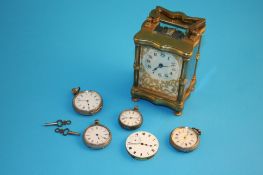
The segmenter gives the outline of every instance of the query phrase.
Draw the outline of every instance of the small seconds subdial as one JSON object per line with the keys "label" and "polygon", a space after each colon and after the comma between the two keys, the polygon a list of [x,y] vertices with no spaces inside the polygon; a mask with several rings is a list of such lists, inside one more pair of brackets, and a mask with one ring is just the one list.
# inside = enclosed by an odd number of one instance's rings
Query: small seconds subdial
{"label": "small seconds subdial", "polygon": [[165,52],[162,52],[155,49],[150,48],[143,56],[142,63],[146,72],[152,76],[153,78],[165,81],[176,80],[179,78],[180,74],[180,67],[179,63],[173,54]]}
{"label": "small seconds subdial", "polygon": [[170,138],[170,142],[172,146],[176,149],[180,151],[187,152],[192,151],[197,148],[198,145],[200,141],[199,135],[200,137],[201,132],[199,129],[187,127],[177,127],[179,128],[175,128],[171,133]]}
{"label": "small seconds subdial", "polygon": [[97,113],[102,107],[102,98],[98,92],[93,91],[89,90],[80,92],[80,88],[74,88],[72,91],[75,96],[73,100],[73,106],[75,110],[75,111],[83,115],[91,115]]}
{"label": "small seconds subdial", "polygon": [[119,122],[120,124],[123,128],[133,130],[138,128],[142,125],[143,119],[142,115],[141,114],[138,109],[138,107],[134,107],[134,109],[132,110],[126,110],[121,113],[119,117]]}
{"label": "small seconds subdial", "polygon": [[148,159],[154,156],[157,152],[159,147],[159,143],[157,138],[152,134],[148,132],[144,131],[140,131],[132,134],[127,138],[126,143],[126,148],[128,152],[133,158],[140,159]]}
{"label": "small seconds subdial", "polygon": [[110,143],[112,138],[110,130],[105,126],[100,124],[98,120],[95,120],[95,123],[87,128],[84,132],[83,137],[84,140],[87,146],[94,149],[100,149],[105,147]]}

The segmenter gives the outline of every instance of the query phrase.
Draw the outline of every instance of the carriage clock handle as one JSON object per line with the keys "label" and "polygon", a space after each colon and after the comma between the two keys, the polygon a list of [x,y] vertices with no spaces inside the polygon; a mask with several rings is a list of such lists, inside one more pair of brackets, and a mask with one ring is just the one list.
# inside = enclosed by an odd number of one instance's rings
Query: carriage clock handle
{"label": "carriage clock handle", "polygon": [[205,25],[205,19],[203,18],[190,17],[185,14],[181,12],[173,12],[166,9],[162,7],[158,6],[150,13],[150,17],[157,21],[158,22],[162,22],[170,24],[186,30],[186,32],[188,36],[193,35],[198,35],[199,33],[203,33],[203,32]]}

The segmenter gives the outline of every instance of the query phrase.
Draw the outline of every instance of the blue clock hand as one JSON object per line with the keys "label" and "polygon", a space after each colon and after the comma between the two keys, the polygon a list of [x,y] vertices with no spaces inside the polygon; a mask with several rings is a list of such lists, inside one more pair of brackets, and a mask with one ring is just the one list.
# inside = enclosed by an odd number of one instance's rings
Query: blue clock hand
{"label": "blue clock hand", "polygon": [[164,66],[161,62],[157,67],[152,70],[154,72],[159,68],[168,67],[170,66]]}

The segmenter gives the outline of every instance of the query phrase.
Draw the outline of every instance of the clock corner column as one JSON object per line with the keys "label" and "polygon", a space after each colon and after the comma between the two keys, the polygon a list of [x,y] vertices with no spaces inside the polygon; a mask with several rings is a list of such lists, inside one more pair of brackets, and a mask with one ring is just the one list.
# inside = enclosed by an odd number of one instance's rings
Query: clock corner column
{"label": "clock corner column", "polygon": [[180,116],[182,115],[182,111],[184,107],[184,93],[186,74],[187,67],[189,59],[188,57],[183,57],[182,67],[181,70],[181,74],[179,80],[179,84],[177,100],[177,105],[175,110],[175,114],[176,116]]}
{"label": "clock corner column", "polygon": [[132,100],[136,102],[137,100],[138,102],[139,98],[136,94],[135,92],[137,87],[138,87],[139,74],[139,70],[140,66],[139,67],[140,62],[141,46],[136,44],[135,48],[135,52],[134,67],[133,65],[134,69],[134,78],[132,90],[131,89]]}

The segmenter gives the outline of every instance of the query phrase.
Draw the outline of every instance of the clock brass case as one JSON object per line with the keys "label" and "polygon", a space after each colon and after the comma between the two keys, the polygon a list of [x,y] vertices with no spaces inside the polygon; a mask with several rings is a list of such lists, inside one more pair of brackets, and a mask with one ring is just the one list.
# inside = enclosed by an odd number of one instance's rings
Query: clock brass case
{"label": "clock brass case", "polygon": [[[100,95],[101,99],[101,101],[98,107],[99,108],[97,108],[93,110],[85,111],[87,110],[82,110],[76,107],[75,100],[75,99],[77,96],[78,95],[82,93],[85,93],[85,91],[80,91],[80,87],[76,87],[78,88],[73,88],[72,91],[72,95],[73,93],[74,97],[72,101],[72,105],[75,111],[80,114],[83,115],[87,116],[91,116],[97,113],[102,109],[103,105],[103,100],[101,95],[97,92],[96,93]],[[88,90],[91,92],[95,92],[96,91]]]}
{"label": "clock brass case", "polygon": [[[198,146],[200,142],[200,138],[201,132],[199,129],[195,128],[186,127],[180,126],[182,127],[178,127],[172,130],[170,134],[170,138],[169,140],[171,145],[177,150],[183,152],[190,152],[196,149]],[[176,129],[180,129],[181,128],[186,128],[190,129],[196,134],[197,138],[197,140],[195,144],[188,148],[184,148],[178,145],[173,141],[172,137],[173,133]]]}
{"label": "clock brass case", "polygon": [[[135,48],[134,73],[134,82],[131,91],[133,101],[136,101],[140,99],[144,99],[158,105],[166,106],[175,111],[175,115],[181,115],[184,107],[185,100],[188,98],[196,83],[196,72],[200,53],[201,39],[205,29],[205,19],[203,18],[190,17],[180,12],[172,12],[158,6],[150,12],[149,16],[143,23],[140,31],[134,36]],[[160,90],[158,91],[154,89],[142,87],[139,83],[140,79],[140,74],[142,54],[144,47],[150,47],[158,50],[162,52],[167,52],[173,54],[182,58],[182,63],[180,72],[180,76],[178,80],[178,87],[176,87],[176,97],[167,95]],[[174,27],[175,31],[172,35],[167,32],[167,27],[161,28],[162,24]],[[164,85],[160,84],[160,88]]]}

